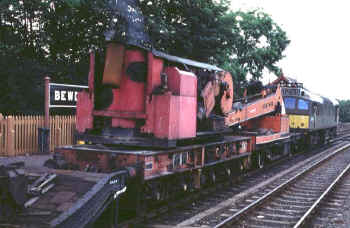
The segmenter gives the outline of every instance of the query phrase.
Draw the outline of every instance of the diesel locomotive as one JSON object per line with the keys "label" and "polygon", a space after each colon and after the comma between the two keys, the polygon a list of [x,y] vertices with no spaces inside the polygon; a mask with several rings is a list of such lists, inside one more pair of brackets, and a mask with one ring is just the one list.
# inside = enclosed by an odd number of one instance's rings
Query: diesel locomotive
{"label": "diesel locomotive", "polygon": [[289,118],[289,125],[291,132],[298,132],[303,133],[307,145],[313,145],[323,144],[328,140],[336,136],[336,131],[339,119],[339,103],[335,100],[331,100],[327,98],[311,92],[302,86],[304,85],[289,77],[282,76],[273,83],[275,84],[279,83],[282,88],[282,93],[287,114]]}

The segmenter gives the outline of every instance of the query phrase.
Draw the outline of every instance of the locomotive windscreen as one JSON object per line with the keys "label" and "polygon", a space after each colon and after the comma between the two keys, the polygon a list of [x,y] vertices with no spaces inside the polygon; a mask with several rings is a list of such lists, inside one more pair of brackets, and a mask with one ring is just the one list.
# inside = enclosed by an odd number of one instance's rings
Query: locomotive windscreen
{"label": "locomotive windscreen", "polygon": [[146,30],[144,17],[140,8],[139,0],[108,0],[109,7],[113,10],[113,23],[111,26],[110,30],[105,33],[106,41],[115,41],[123,43],[129,45],[133,45],[144,49],[151,50],[151,44],[149,36]]}
{"label": "locomotive windscreen", "polygon": [[296,102],[296,98],[290,97],[285,97],[284,100],[285,107],[288,109],[295,109]]}

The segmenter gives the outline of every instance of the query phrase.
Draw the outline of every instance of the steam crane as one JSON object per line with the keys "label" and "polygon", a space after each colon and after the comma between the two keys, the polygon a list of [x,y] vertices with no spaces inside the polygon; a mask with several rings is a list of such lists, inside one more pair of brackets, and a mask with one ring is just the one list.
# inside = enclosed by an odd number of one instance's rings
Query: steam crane
{"label": "steam crane", "polygon": [[122,169],[129,171],[128,191],[123,197],[125,204],[120,208],[137,210],[142,202],[152,203],[169,199],[180,192],[196,189],[237,174],[251,167],[254,160],[262,168],[264,159],[272,159],[289,153],[290,141],[288,118],[285,114],[280,87],[263,88],[252,96],[247,96],[239,100],[234,97],[233,79],[230,73],[216,66],[170,55],[154,49],[144,28],[144,19],[136,0],[117,1],[113,8],[117,11],[118,27],[106,33],[106,53],[103,62],[97,53],[90,56],[89,89],[78,93],[76,133],[77,145],[58,147],[55,151],[63,156],[66,162],[79,169],[88,171],[109,172]]}

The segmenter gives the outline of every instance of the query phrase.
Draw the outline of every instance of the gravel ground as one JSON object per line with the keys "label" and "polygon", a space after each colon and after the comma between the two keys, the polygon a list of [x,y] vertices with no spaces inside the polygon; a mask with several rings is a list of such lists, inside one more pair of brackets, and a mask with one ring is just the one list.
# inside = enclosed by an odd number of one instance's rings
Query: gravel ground
{"label": "gravel ground", "polygon": [[28,167],[38,167],[43,166],[44,162],[49,159],[53,157],[52,156],[51,154],[46,154],[48,155],[34,155],[26,156],[8,157],[0,157],[0,165],[4,165],[9,164],[15,162],[25,162],[25,166]]}
{"label": "gravel ground", "polygon": [[[334,217],[326,224],[318,226],[314,226],[314,227],[321,228],[350,228],[350,191],[349,194],[343,205],[339,208],[339,210]],[[350,175],[348,175],[348,176],[344,178],[350,178]]]}
{"label": "gravel ground", "polygon": [[[342,214],[343,220],[343,225],[345,225],[341,227],[348,228],[350,227],[350,193],[349,196],[345,203],[344,207],[343,216]],[[348,178],[350,178],[349,176]]]}
{"label": "gravel ground", "polygon": [[[230,202],[229,198],[236,198],[248,190],[255,189],[252,186],[258,187],[259,183],[264,182],[264,180],[269,179],[277,173],[281,174],[282,171],[287,169],[291,167],[290,164],[296,164],[302,161],[304,161],[316,154],[319,149],[315,150],[315,151],[303,154],[300,154],[280,164],[273,168],[266,170],[261,170],[252,176],[246,179],[241,183],[237,186],[232,188],[237,188],[237,192],[232,189],[232,195],[221,192],[218,196],[222,195],[226,197],[227,200],[213,197],[219,194],[214,194],[210,197],[205,197],[198,201],[193,202],[185,208],[178,208],[175,210],[169,211],[164,215],[152,220],[152,224],[147,224],[146,227],[157,225],[173,227],[177,225],[180,226],[187,226],[191,224],[195,221],[209,214],[215,213],[215,207],[221,208],[225,206],[218,206],[226,202]],[[254,182],[251,184],[247,183],[249,182]],[[276,168],[279,166],[281,166],[280,168]],[[260,177],[257,179],[255,178]],[[248,180],[253,179],[250,181]]]}

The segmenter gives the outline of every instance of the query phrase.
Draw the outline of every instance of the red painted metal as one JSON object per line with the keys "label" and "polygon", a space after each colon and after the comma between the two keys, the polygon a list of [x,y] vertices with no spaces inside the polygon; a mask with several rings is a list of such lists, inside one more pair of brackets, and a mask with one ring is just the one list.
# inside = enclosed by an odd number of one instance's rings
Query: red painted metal
{"label": "red painted metal", "polygon": [[181,96],[196,97],[197,95],[197,80],[196,76],[192,73],[190,72],[182,71],[175,67],[168,67],[164,70],[165,74],[168,76],[168,87],[170,91],[171,91],[173,95]]}
{"label": "red painted metal", "polygon": [[118,118],[123,118],[140,119],[144,119],[146,118],[146,114],[142,112],[137,112],[119,111],[108,111],[110,110],[105,111],[95,110],[94,112],[93,110],[93,115],[96,116],[105,116]]}
{"label": "red painted metal", "polygon": [[83,91],[79,93],[78,92],[77,100],[76,119],[77,117],[76,128],[78,132],[82,133],[86,131],[86,129],[92,129],[93,127],[93,116],[92,114],[94,106],[94,84],[95,60],[95,56],[93,52],[91,52],[90,55],[90,64],[89,68],[88,85],[89,86],[88,91]]}
{"label": "red painted metal", "polygon": [[126,72],[129,65],[134,62],[145,62],[145,55],[143,51],[135,49],[130,50],[125,50],[124,63],[121,81],[120,82],[120,88],[111,90],[113,91],[113,101],[104,114],[103,111],[98,112],[98,115],[107,116],[111,116],[110,113],[114,111],[125,113],[124,114],[123,118],[117,117],[112,118],[112,127],[134,128],[136,125],[135,121],[135,117],[139,117],[139,114],[133,114],[133,112],[140,113],[145,113],[145,83],[141,82],[136,82],[131,80],[130,76]]}
{"label": "red painted metal", "polygon": [[148,68],[149,68],[146,107],[147,118],[145,125],[140,129],[146,133],[153,133],[156,138],[169,139],[191,138],[196,136],[196,119],[197,79],[193,73],[178,70],[176,67],[167,67],[164,71],[168,78],[168,91],[161,94],[152,94],[152,92],[161,85],[160,75],[163,65],[163,61],[149,54],[148,57]]}
{"label": "red painted metal", "polygon": [[92,98],[92,97],[94,90],[94,85],[95,69],[95,54],[92,52],[90,52],[90,62],[89,69],[88,84],[90,97]]}
{"label": "red painted metal", "polygon": [[126,50],[125,54],[123,74],[120,91],[119,107],[119,111],[126,111],[145,112],[145,83],[132,81],[129,75],[126,74],[126,71],[129,65],[134,62],[145,62],[145,55],[142,51],[138,50]]}
{"label": "red painted metal", "polygon": [[[147,55],[148,66],[147,81],[147,85],[143,82],[133,81],[127,71],[130,64],[137,62],[146,62],[145,53],[138,49],[123,49],[118,45],[111,49],[114,52],[108,56],[116,56],[120,59],[121,52],[124,54],[122,76],[120,82],[120,87],[112,89],[113,95],[113,100],[111,105],[105,110],[93,110],[93,97],[94,59],[92,54],[90,57],[90,63],[89,84],[90,98],[83,93],[79,94],[77,117],[78,115],[77,128],[78,132],[83,132],[87,129],[91,129],[93,125],[93,116],[100,116],[111,117],[111,127],[136,128],[136,120],[141,119],[145,119],[145,124],[141,129],[142,132],[153,134],[156,138],[172,140],[174,139],[191,138],[196,137],[196,119],[197,97],[197,78],[193,73],[182,71],[175,67],[167,67],[163,70],[163,60],[153,56],[150,51]],[[160,76],[163,71],[168,77],[167,91],[156,94],[152,93],[161,86],[161,78]],[[112,77],[117,73],[109,68],[114,68],[119,69],[120,67],[113,66],[112,59],[107,59],[110,67],[105,66],[111,71],[106,72],[106,83],[116,82]]]}
{"label": "red painted metal", "polygon": [[155,107],[155,103],[153,99],[153,95],[152,92],[161,85],[161,80],[160,76],[163,70],[163,60],[154,56],[150,51],[147,56],[148,64],[147,86],[146,97],[146,105],[145,110],[146,108],[147,117],[145,123],[145,125],[141,127],[141,131],[145,133],[153,133],[154,129],[155,119],[155,114],[156,112]]}
{"label": "red painted metal", "polygon": [[76,119],[77,117],[76,124],[76,130],[81,133],[85,132],[88,129],[92,129],[93,127],[93,118],[92,114],[93,108],[93,103],[89,93],[85,91],[83,91],[78,93],[77,100],[77,106],[80,108],[77,108],[76,113]]}
{"label": "red painted metal", "polygon": [[157,112],[155,112],[154,133],[155,137],[160,138],[172,139],[189,138],[196,136],[196,97],[173,96],[169,92],[163,95],[157,95],[153,97],[155,105]]}
{"label": "red painted metal", "polygon": [[248,129],[267,129],[272,131],[273,132],[281,132],[288,133],[289,131],[288,120],[288,116],[286,115],[274,115],[270,116],[265,116],[258,119],[254,119],[247,122],[245,125]]}
{"label": "red painted metal", "polygon": [[243,106],[242,109],[236,110],[229,113],[228,113],[226,118],[225,119],[225,123],[227,126],[231,126],[239,124],[247,124],[247,121],[258,118],[263,116],[274,112],[279,103],[280,107],[283,103],[283,99],[281,93],[281,89],[278,85],[278,87],[275,93],[272,93],[266,96],[262,96],[262,97],[254,101]]}
{"label": "red painted metal", "polygon": [[153,108],[158,111],[155,112],[154,133],[155,137],[160,138],[175,139],[196,137],[196,115],[197,79],[193,73],[181,71],[174,67],[168,67],[164,70],[168,77],[168,87],[170,91],[164,94],[154,96],[154,103]]}
{"label": "red painted metal", "polygon": [[147,96],[150,96],[154,90],[155,89],[161,85],[161,80],[160,76],[163,70],[164,64],[164,63],[163,59],[158,58],[153,55],[152,52],[148,52],[147,58],[148,62],[148,66],[147,85],[147,92],[146,90]]}
{"label": "red painted metal", "polygon": [[[93,117],[102,116],[111,118],[111,127],[136,128],[137,120],[144,120],[144,124],[140,129],[142,133],[149,133],[148,137],[160,139],[174,140],[192,138],[197,138],[197,76],[191,72],[182,71],[173,66],[164,66],[164,60],[155,56],[150,52],[146,53],[138,49],[118,48],[118,53],[114,53],[120,60],[123,53],[123,64],[119,88],[111,89],[114,95],[112,104],[106,110],[94,110],[93,103],[94,96],[93,91],[94,60],[91,56],[89,80],[89,92],[82,92],[78,95],[77,124],[77,131],[82,132],[93,127]],[[80,170],[92,165],[106,173],[114,169],[134,166],[141,164],[141,172],[145,181],[173,173],[203,168],[218,163],[229,162],[234,159],[241,159],[244,164],[249,163],[249,159],[245,159],[255,150],[256,145],[270,143],[288,136],[289,130],[288,116],[274,113],[279,105],[284,104],[279,86],[275,92],[265,91],[256,100],[247,103],[240,109],[232,110],[233,94],[233,84],[231,74],[224,72],[217,74],[218,80],[209,81],[208,94],[212,96],[214,103],[205,107],[213,109],[215,104],[215,96],[218,96],[222,85],[226,83],[226,88],[219,104],[227,127],[239,124],[249,130],[263,128],[270,130],[271,134],[263,135],[256,134],[247,137],[227,135],[223,141],[199,144],[155,151],[141,150],[132,151],[112,149],[102,149],[98,146],[95,150],[83,149],[60,149],[67,161],[79,165]],[[130,64],[136,62],[145,62],[147,66],[147,77],[145,82],[133,81],[127,71]],[[167,85],[162,82],[162,75],[167,75]],[[115,82],[110,74],[108,80]]]}

